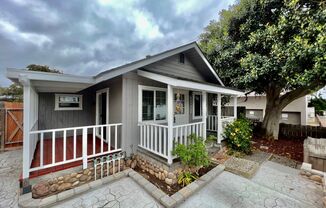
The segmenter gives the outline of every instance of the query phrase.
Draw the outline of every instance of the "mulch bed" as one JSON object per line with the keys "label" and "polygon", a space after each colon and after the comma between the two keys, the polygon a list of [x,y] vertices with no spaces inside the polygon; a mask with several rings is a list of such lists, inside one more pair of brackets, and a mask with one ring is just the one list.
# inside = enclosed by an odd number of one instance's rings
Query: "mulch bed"
{"label": "mulch bed", "polygon": [[256,149],[267,152],[286,157],[296,161],[303,162],[303,140],[299,140],[283,138],[279,138],[278,140],[271,140],[263,139],[259,137],[254,137],[252,141],[254,142],[253,147]]}
{"label": "mulch bed", "polygon": [[[171,196],[178,191],[183,188],[182,186],[176,183],[177,184],[171,185],[172,186],[166,184],[165,181],[160,180],[153,175],[143,170],[139,167],[137,166],[134,170],[140,174],[146,179],[154,185],[160,189],[168,195]],[[216,165],[212,163],[210,166],[202,168],[198,171],[199,175],[196,176],[200,177],[202,176],[214,168]]]}

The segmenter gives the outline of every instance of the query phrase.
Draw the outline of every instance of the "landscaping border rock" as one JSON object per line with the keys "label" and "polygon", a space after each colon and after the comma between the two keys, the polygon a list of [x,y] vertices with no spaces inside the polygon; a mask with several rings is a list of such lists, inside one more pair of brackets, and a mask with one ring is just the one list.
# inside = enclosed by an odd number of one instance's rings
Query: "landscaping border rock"
{"label": "landscaping border rock", "polygon": [[30,193],[19,196],[19,206],[23,208],[40,207],[45,207],[53,205],[56,203],[63,201],[90,190],[95,189],[124,177],[129,177],[131,178],[149,193],[149,194],[163,205],[168,208],[175,207],[181,203],[186,199],[198,191],[217,176],[223,172],[226,166],[223,165],[219,165],[214,168],[204,175],[187,186],[177,192],[171,196],[169,196],[162,191],[151,183],[138,173],[130,168],[120,172],[89,183],[86,183],[82,185],[41,199],[36,199],[32,198],[32,193]]}

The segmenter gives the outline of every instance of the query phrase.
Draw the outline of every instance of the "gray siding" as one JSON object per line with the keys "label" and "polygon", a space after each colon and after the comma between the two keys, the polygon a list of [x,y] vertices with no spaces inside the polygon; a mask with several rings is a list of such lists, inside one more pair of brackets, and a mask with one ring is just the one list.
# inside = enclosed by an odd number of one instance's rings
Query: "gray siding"
{"label": "gray siding", "polygon": [[136,151],[139,141],[138,113],[138,85],[142,85],[158,87],[166,88],[167,86],[165,84],[148,79],[138,76],[136,72],[129,72],[123,76],[123,113],[123,141],[122,148],[126,151],[128,155],[131,153]]}
{"label": "gray siding", "polygon": [[38,125],[40,130],[47,129],[63,128],[81,126],[85,126],[94,124],[95,119],[94,114],[95,116],[95,104],[93,104],[95,101],[95,95],[90,93],[83,93],[83,110],[56,111],[54,110],[55,106],[55,93],[39,93],[39,107],[38,111],[39,113]]}
{"label": "gray siding", "polygon": [[195,67],[185,55],[185,64],[179,63],[179,55],[175,55],[170,57],[152,64],[145,67],[144,68],[150,71],[154,72],[163,73],[174,76],[186,78],[199,81],[206,81],[203,75]]}

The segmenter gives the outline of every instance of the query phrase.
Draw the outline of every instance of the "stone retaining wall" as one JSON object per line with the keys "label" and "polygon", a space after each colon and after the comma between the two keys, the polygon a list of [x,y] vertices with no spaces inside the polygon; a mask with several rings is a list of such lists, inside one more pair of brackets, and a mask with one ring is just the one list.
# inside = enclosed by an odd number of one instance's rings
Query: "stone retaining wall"
{"label": "stone retaining wall", "polygon": [[181,166],[180,165],[168,166],[167,165],[156,160],[146,155],[139,152],[133,158],[132,162],[131,163],[131,168],[135,168],[136,166],[156,177],[158,179],[164,181],[168,185],[172,185],[177,183],[177,179],[178,175],[182,170]]}
{"label": "stone retaining wall", "polygon": [[[95,179],[94,175],[94,168],[92,167],[81,171],[68,174],[45,181],[43,181],[32,186],[32,194],[33,198],[39,198],[59,193],[63,191],[71,189],[89,182],[94,180]],[[101,178],[101,167],[99,164],[97,167],[96,174],[97,174],[96,178],[99,179]],[[120,171],[122,171],[126,169],[125,161],[121,159],[120,164]],[[102,175],[105,176],[107,175],[107,166],[103,165]],[[109,175],[113,175],[113,167],[111,164],[109,170]],[[118,170],[118,162],[116,162],[115,165],[115,172],[119,171]]]}

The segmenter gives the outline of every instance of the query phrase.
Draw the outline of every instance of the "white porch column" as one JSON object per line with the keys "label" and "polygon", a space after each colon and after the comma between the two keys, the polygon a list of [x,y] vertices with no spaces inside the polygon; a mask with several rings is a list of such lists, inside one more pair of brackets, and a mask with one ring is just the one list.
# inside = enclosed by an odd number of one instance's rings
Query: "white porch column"
{"label": "white porch column", "polygon": [[203,139],[206,140],[207,126],[207,93],[204,91],[202,91],[202,121],[204,122],[202,131]]}
{"label": "white porch column", "polygon": [[234,117],[236,120],[237,116],[237,96],[234,96],[233,99],[234,113]]}
{"label": "white porch column", "polygon": [[173,89],[171,85],[168,85],[167,90],[167,116],[168,134],[168,164],[172,164],[173,159],[172,158],[173,140],[173,122],[174,118],[173,103]]}
{"label": "white porch column", "polygon": [[20,80],[20,81],[23,85],[23,98],[24,102],[23,103],[24,108],[23,115],[23,123],[24,121],[23,130],[23,176],[22,174],[24,180],[25,179],[29,178],[30,159],[30,133],[29,135],[30,129],[30,123],[31,101],[31,88],[29,80],[25,79]]}
{"label": "white porch column", "polygon": [[221,112],[221,94],[219,94],[221,93],[217,94],[217,124],[218,122],[217,131],[217,138],[218,144],[220,144],[222,140],[222,127]]}

